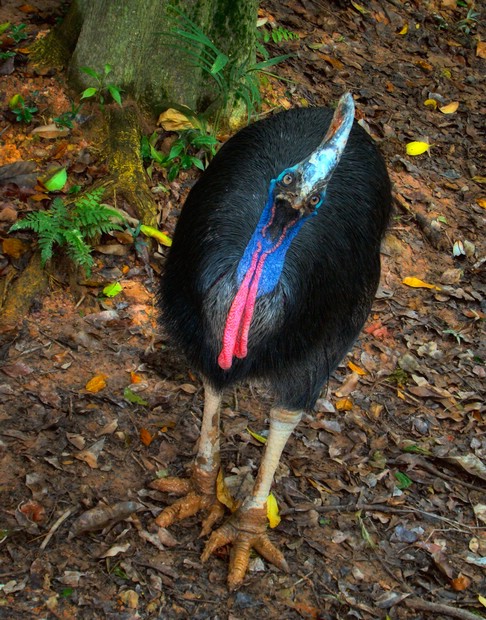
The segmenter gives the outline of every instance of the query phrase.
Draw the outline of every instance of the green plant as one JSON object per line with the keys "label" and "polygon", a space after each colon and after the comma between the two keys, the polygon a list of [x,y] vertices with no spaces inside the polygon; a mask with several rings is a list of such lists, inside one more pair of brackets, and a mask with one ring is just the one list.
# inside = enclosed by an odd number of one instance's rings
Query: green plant
{"label": "green plant", "polygon": [[108,94],[118,105],[122,106],[121,95],[121,89],[113,84],[106,82],[107,76],[111,73],[112,69],[111,65],[105,63],[103,73],[99,73],[90,67],[80,67],[81,71],[95,80],[96,86],[86,88],[81,95],[81,99],[96,98],[101,108],[103,108]]}
{"label": "green plant", "polygon": [[257,30],[258,37],[265,43],[272,41],[277,44],[281,43],[283,41],[298,40],[299,36],[298,34],[280,26],[268,29],[265,26]]}
{"label": "green plant", "polygon": [[33,118],[33,114],[37,112],[38,108],[34,106],[27,106],[23,98],[20,94],[16,94],[10,99],[9,104],[10,109],[16,117],[17,122],[24,122],[29,124]]}
{"label": "green plant", "polygon": [[60,116],[53,119],[56,125],[70,129],[72,129],[74,125],[74,122],[81,108],[81,104],[76,106],[74,102],[72,102],[70,111],[63,112]]}
{"label": "green plant", "polygon": [[41,261],[43,266],[52,258],[55,245],[65,250],[68,256],[74,263],[84,268],[85,272],[89,275],[94,262],[88,241],[100,234],[123,228],[111,220],[116,219],[124,221],[119,212],[105,205],[100,203],[104,188],[99,188],[79,197],[72,205],[66,206],[60,197],[54,199],[50,208],[46,211],[40,211],[28,214],[24,219],[17,222],[11,227],[9,232],[28,229],[33,230],[38,236],[38,242],[41,252]]}
{"label": "green plant", "polygon": [[261,100],[258,77],[259,73],[268,73],[267,69],[290,57],[290,53],[271,58],[267,54],[264,60],[259,62],[252,62],[250,54],[243,62],[231,58],[219,49],[207,35],[188,17],[178,9],[173,7],[179,18],[179,26],[174,28],[170,34],[183,43],[183,47],[178,43],[173,45],[193,59],[193,64],[212,78],[216,84],[217,94],[215,103],[218,109],[214,125],[218,126],[220,114],[234,101],[242,101],[246,108],[249,120],[261,108]]}
{"label": "green plant", "polygon": [[18,25],[13,25],[11,26],[9,35],[13,39],[15,43],[19,43],[23,40],[27,39],[28,37],[27,33],[25,31],[26,26],[25,24],[22,24]]}
{"label": "green plant", "polygon": [[16,56],[16,53],[11,51],[8,51],[4,52],[0,52],[0,60],[6,60],[8,59]]}
{"label": "green plant", "polygon": [[456,25],[457,29],[461,30],[464,34],[469,35],[473,29],[477,26],[480,15],[480,13],[473,10],[473,8],[470,8],[467,13],[466,17],[458,22]]}
{"label": "green plant", "polygon": [[179,136],[172,145],[169,154],[165,155],[155,148],[158,135],[154,132],[150,138],[144,136],[142,140],[142,157],[147,160],[152,160],[168,169],[167,179],[172,182],[178,175],[181,169],[186,170],[192,167],[193,165],[202,170],[205,170],[205,162],[197,155],[202,152],[206,162],[215,154],[218,141],[214,136],[203,132],[202,130],[194,128],[177,132]]}

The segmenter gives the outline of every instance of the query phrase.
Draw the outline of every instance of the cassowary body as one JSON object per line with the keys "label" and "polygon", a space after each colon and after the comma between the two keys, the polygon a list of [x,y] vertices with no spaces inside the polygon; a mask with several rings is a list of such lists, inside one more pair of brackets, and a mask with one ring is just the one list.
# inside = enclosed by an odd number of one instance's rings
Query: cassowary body
{"label": "cassowary body", "polygon": [[323,108],[290,110],[254,124],[237,133],[221,149],[188,196],[177,225],[162,284],[163,321],[169,333],[204,379],[206,398],[199,450],[191,480],[167,479],[156,484],[162,490],[188,494],[163,511],[156,521],[163,526],[203,509],[208,512],[202,531],[207,534],[223,512],[214,492],[219,465],[219,406],[223,389],[249,378],[266,380],[276,400],[270,414],[270,433],[253,494],[209,540],[202,559],[221,545],[233,542],[229,578],[230,587],[238,587],[244,576],[251,546],[279,567],[287,568],[283,557],[266,536],[266,501],[277,464],[287,439],[305,411],[311,411],[325,382],[355,341],[369,313],[380,276],[380,243],[388,221],[391,201],[389,180],[381,155],[367,134],[353,121],[354,107],[350,94],[343,97],[335,114]]}

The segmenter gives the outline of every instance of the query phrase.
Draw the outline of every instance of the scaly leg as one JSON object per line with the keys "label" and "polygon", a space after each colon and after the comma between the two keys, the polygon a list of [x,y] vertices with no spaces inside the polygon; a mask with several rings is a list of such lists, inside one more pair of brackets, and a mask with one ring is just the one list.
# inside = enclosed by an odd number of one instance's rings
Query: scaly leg
{"label": "scaly leg", "polygon": [[202,560],[206,561],[213,552],[220,547],[229,543],[234,543],[231,552],[228,579],[228,587],[233,590],[241,585],[248,566],[251,547],[267,560],[283,570],[288,571],[288,567],[283,555],[271,542],[266,533],[267,523],[266,504],[275,472],[283,450],[291,434],[302,417],[302,413],[279,408],[272,408],[270,415],[270,430],[265,450],[252,494],[224,525],[213,532],[202,554]]}
{"label": "scaly leg", "polygon": [[216,480],[220,466],[220,450],[219,427],[221,394],[213,390],[209,385],[205,383],[205,400],[198,452],[193,468],[191,477],[187,479],[172,477],[156,480],[151,483],[150,487],[165,492],[171,492],[184,496],[163,510],[156,519],[156,524],[161,527],[167,527],[177,521],[192,516],[200,511],[204,511],[208,514],[203,521],[201,535],[205,535],[209,533],[216,522],[224,513],[224,507],[216,498]]}

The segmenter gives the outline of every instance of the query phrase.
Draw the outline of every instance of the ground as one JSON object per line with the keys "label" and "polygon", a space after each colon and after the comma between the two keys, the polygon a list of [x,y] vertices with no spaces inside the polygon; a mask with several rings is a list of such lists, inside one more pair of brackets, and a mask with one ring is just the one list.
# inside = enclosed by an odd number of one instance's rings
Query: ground
{"label": "ground", "polygon": [[[201,564],[203,544],[196,517],[158,533],[152,521],[169,499],[148,486],[157,475],[185,473],[194,455],[202,408],[202,385],[159,328],[154,297],[167,248],[146,254],[126,234],[101,240],[91,278],[74,278],[58,264],[51,267],[47,296],[39,298],[13,335],[2,333],[0,367],[0,618],[126,619],[137,618],[279,618],[330,619],[351,617],[405,619],[486,617],[486,433],[482,328],[484,317],[484,150],[484,98],[485,52],[478,3],[431,0],[427,2],[326,2],[266,0],[260,16],[299,35],[299,39],[268,46],[272,54],[294,53],[277,71],[288,82],[263,81],[265,109],[335,102],[346,89],[355,96],[358,118],[380,145],[394,184],[394,214],[383,248],[382,282],[366,329],[323,393],[315,414],[306,416],[285,449],[274,487],[282,521],[270,535],[285,553],[291,572],[283,574],[255,556],[242,589],[229,594],[226,587],[227,549]],[[99,111],[87,105],[68,135],[36,136],[30,132],[70,109],[69,97],[62,72],[35,73],[28,62],[28,44],[51,29],[62,9],[61,2],[2,2],[0,21],[26,25],[27,41],[16,42],[2,34],[2,51],[15,50],[16,56],[0,63],[0,166],[23,160],[35,161],[37,177],[58,166],[68,168],[68,186],[88,187],[106,172],[89,132],[89,114]],[[264,387],[243,385],[225,397],[223,416],[223,461],[228,484],[245,485],[255,474],[264,447],[252,434],[265,433],[271,401]],[[7,233],[11,224],[27,213],[49,205],[51,198],[34,183],[7,182],[0,167],[0,290],[4,298],[35,250],[35,236],[27,232]],[[155,169],[151,185],[161,210],[160,228],[171,235],[185,196],[199,173],[194,168],[169,185],[162,169]],[[39,109],[31,123],[17,122],[7,105],[15,93]],[[124,291],[112,299],[100,294],[105,284],[120,281]],[[414,141],[430,143],[430,150],[420,155],[407,154],[406,145]]]}

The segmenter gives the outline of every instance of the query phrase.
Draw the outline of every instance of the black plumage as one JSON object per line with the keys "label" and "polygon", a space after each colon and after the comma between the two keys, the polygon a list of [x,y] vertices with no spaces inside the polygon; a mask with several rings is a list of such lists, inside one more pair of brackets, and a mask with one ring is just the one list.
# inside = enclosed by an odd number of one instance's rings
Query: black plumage
{"label": "black plumage", "polygon": [[290,246],[280,281],[275,290],[257,300],[250,333],[247,358],[236,360],[229,372],[222,370],[217,362],[225,319],[237,289],[235,274],[238,263],[254,230],[267,199],[269,183],[285,169],[300,162],[319,146],[332,118],[332,111],[322,108],[290,110],[251,125],[238,133],[224,145],[189,194],[176,228],[162,283],[163,320],[169,334],[185,353],[190,363],[218,390],[248,378],[268,380],[278,404],[291,409],[312,409],[323,385],[355,341],[370,310],[379,279],[380,267],[380,244],[390,213],[390,184],[383,160],[376,146],[361,127],[355,123],[343,155],[330,181],[324,202],[315,218],[305,224]]}

